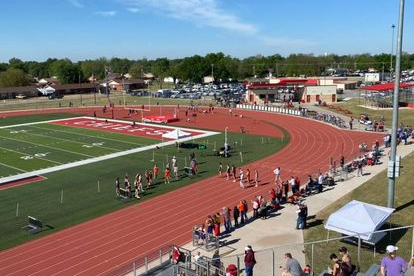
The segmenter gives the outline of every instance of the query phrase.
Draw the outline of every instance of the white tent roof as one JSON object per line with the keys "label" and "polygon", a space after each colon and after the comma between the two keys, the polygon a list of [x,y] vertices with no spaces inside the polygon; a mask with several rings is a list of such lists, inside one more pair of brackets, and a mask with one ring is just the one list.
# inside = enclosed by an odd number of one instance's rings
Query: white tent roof
{"label": "white tent roof", "polygon": [[179,129],[176,129],[172,131],[164,134],[161,136],[164,138],[170,139],[174,139],[176,140],[181,138],[190,137],[191,135],[191,133],[188,133],[183,131]]}
{"label": "white tent roof", "polygon": [[370,240],[372,237],[372,232],[378,230],[389,218],[395,209],[374,205],[354,200],[340,208],[337,212],[330,215],[325,226],[326,229],[331,230],[348,235],[360,234],[361,239],[366,240]]}
{"label": "white tent roof", "polygon": [[55,89],[54,88],[50,86],[47,86],[43,88],[38,88],[38,91],[42,93],[44,95],[49,95],[54,93],[55,91]]}

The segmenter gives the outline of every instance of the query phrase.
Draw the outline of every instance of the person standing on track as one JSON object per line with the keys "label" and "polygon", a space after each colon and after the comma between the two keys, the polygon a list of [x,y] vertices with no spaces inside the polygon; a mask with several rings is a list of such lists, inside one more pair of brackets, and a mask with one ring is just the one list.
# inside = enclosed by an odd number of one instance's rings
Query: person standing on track
{"label": "person standing on track", "polygon": [[255,181],[254,179],[255,183],[255,187],[258,187],[259,177],[259,173],[257,169],[255,169],[254,174],[255,174],[254,177]]}
{"label": "person standing on track", "polygon": [[232,173],[234,178],[233,182],[236,182],[237,178],[237,171],[236,166],[233,165],[232,168]]}
{"label": "person standing on track", "polygon": [[276,167],[274,171],[273,170],[275,177],[275,185],[281,182],[281,172],[280,167]]}
{"label": "person standing on track", "polygon": [[230,167],[227,163],[226,172],[226,179],[229,180],[230,180],[231,173],[230,168]]}
{"label": "person standing on track", "polygon": [[246,177],[248,185],[250,185],[251,179],[250,171],[247,167],[246,172]]}
{"label": "person standing on track", "polygon": [[239,177],[240,179],[239,184],[240,182],[240,186],[243,190],[245,188],[244,183],[244,172],[242,168],[240,168],[239,173]]}

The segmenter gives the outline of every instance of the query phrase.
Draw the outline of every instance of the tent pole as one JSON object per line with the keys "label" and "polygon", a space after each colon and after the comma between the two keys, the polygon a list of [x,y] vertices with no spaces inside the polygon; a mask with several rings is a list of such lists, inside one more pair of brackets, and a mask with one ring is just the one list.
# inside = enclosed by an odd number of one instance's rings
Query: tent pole
{"label": "tent pole", "polygon": [[358,249],[357,256],[358,254],[357,259],[357,270],[359,273],[360,269],[360,257],[361,243],[361,239],[359,233],[358,235]]}

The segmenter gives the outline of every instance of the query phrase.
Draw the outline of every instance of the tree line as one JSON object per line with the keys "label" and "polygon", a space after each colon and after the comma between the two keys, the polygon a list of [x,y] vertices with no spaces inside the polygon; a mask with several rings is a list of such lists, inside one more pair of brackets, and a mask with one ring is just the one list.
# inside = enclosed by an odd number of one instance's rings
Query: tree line
{"label": "tree line", "polygon": [[[391,55],[385,53],[373,55],[367,53],[355,55],[326,55],[316,56],[312,54],[292,54],[286,57],[277,54],[268,56],[258,55],[241,59],[220,53],[210,53],[204,56],[196,55],[178,59],[159,58],[151,60],[145,58],[137,60],[116,57],[109,59],[105,58],[91,59],[75,62],[67,58],[63,59],[50,58],[43,62],[31,61],[23,61],[17,58],[10,59],[8,63],[0,63],[0,86],[4,87],[29,85],[34,77],[41,78],[56,76],[62,84],[88,81],[88,77],[94,75],[97,79],[104,80],[106,72],[121,73],[128,73],[135,78],[141,78],[146,73],[152,73],[156,81],[161,85],[164,78],[170,76],[183,82],[199,82],[206,76],[213,74],[216,79],[227,80],[231,79],[238,80],[255,77],[261,78],[266,76],[270,73],[274,76],[319,76],[325,74],[327,68],[334,68],[348,69],[353,71],[373,69],[389,71],[391,67]],[[402,58],[402,70],[414,69],[414,54],[403,53]]]}

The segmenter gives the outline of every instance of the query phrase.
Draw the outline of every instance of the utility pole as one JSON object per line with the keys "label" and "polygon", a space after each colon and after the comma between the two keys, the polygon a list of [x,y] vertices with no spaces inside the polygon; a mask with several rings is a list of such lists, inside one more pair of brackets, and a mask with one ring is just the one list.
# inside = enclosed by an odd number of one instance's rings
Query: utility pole
{"label": "utility pole", "polygon": [[400,82],[401,62],[402,48],[403,34],[404,12],[404,8],[405,0],[400,0],[399,18],[398,31],[397,41],[396,58],[396,65],[394,85],[394,89],[393,94],[394,94],[393,103],[392,131],[391,136],[391,151],[390,158],[388,164],[388,194],[387,207],[392,208],[394,207],[395,187],[395,181],[399,174],[399,163],[400,157],[397,158],[397,138],[398,118],[399,98]]}

